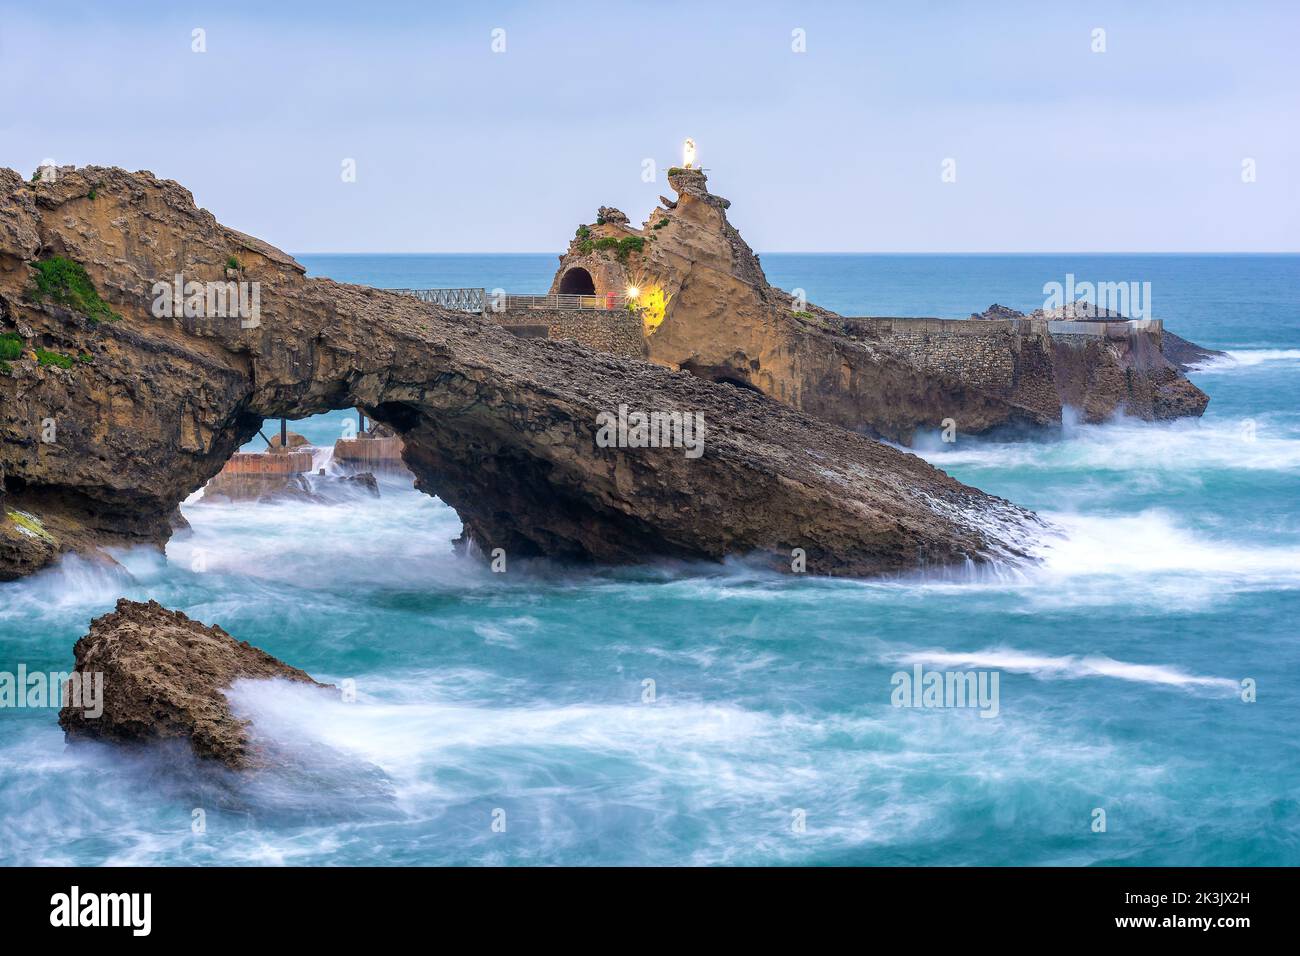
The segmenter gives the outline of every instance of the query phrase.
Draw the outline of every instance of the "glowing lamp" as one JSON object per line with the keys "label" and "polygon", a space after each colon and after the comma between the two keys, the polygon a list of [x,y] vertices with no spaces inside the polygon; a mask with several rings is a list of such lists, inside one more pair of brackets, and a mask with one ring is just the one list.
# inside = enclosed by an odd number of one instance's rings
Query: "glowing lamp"
{"label": "glowing lamp", "polygon": [[639,295],[640,291],[638,287],[634,285],[629,285],[626,289],[626,294],[629,300],[635,300]]}

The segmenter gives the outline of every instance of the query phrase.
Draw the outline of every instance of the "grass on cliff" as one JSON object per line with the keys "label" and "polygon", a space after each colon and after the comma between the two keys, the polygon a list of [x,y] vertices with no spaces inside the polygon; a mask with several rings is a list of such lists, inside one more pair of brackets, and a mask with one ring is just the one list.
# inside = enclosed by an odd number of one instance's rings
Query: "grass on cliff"
{"label": "grass on cliff", "polygon": [[33,301],[49,300],[68,307],[86,316],[93,324],[102,321],[116,321],[122,318],[99,295],[82,265],[63,256],[55,256],[33,263],[35,274],[34,286],[28,292],[29,299]]}
{"label": "grass on cliff", "polygon": [[20,358],[23,352],[24,344],[23,338],[14,332],[0,334],[0,360],[10,360]]}
{"label": "grass on cliff", "polygon": [[71,369],[74,360],[71,356],[61,353],[40,348],[34,349],[39,366],[55,366],[64,369]]}

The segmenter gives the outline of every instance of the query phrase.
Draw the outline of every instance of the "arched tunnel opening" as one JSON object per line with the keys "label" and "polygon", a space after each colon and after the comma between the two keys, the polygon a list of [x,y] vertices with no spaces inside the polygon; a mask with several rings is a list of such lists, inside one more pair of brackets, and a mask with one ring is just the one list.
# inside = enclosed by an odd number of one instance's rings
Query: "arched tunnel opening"
{"label": "arched tunnel opening", "polygon": [[589,271],[581,267],[573,267],[566,271],[560,280],[559,294],[586,295],[594,295],[596,291],[594,281]]}

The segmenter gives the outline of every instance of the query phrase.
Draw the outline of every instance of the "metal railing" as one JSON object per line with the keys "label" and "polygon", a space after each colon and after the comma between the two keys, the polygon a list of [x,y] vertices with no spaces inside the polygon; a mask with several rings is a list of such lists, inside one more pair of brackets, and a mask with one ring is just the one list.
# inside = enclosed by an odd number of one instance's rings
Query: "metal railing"
{"label": "metal railing", "polygon": [[445,289],[392,289],[388,291],[412,296],[422,301],[449,309],[479,314],[539,310],[575,310],[618,311],[626,308],[629,299],[625,294],[585,295],[570,294],[518,295],[501,293],[489,294],[483,288],[449,288]]}
{"label": "metal railing", "polygon": [[388,290],[417,298],[422,301],[449,309],[480,314],[484,311],[487,297],[485,288],[447,288],[445,289],[396,289]]}
{"label": "metal railing", "polygon": [[504,295],[499,304],[494,296],[489,299],[489,311],[557,310],[604,310],[609,311],[625,309],[628,300],[626,295],[610,293],[605,295],[552,294],[546,295]]}

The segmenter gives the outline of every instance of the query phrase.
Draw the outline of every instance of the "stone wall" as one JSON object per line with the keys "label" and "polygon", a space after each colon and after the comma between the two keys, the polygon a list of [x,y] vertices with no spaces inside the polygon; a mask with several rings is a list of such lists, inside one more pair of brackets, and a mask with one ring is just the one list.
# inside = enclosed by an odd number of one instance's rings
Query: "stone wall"
{"label": "stone wall", "polygon": [[845,335],[904,356],[917,367],[965,386],[972,386],[1037,415],[1059,420],[1061,404],[1055,379],[1050,341],[1045,324],[1019,319],[989,320],[955,320],[931,318],[853,318],[843,320]]}
{"label": "stone wall", "polygon": [[541,337],[560,340],[571,340],[595,350],[639,359],[644,357],[645,351],[640,314],[625,309],[613,310],[561,310],[529,309],[499,313],[488,311],[486,315],[521,337]]}
{"label": "stone wall", "polygon": [[1019,350],[1021,337],[1030,331],[1028,323],[1017,320],[983,321],[918,318],[855,318],[845,320],[845,330],[851,337],[883,346],[906,355],[917,367],[953,377],[996,393],[1005,391],[1015,377],[1016,354]]}
{"label": "stone wall", "polygon": [[981,320],[950,320],[931,318],[872,318],[841,319],[842,332],[851,338],[900,355],[919,368],[1006,401],[1013,406],[1057,419],[1064,404],[1078,409],[1087,421],[1102,421],[1118,409],[1150,420],[1200,413],[1205,404],[1183,387],[1174,367],[1161,357],[1163,323],[1050,321],[1044,318]]}

